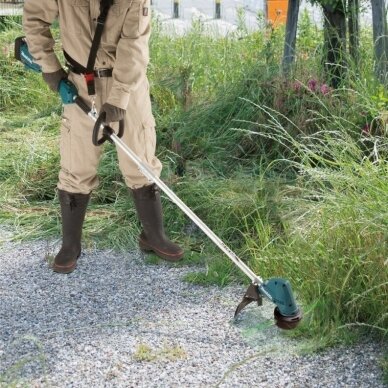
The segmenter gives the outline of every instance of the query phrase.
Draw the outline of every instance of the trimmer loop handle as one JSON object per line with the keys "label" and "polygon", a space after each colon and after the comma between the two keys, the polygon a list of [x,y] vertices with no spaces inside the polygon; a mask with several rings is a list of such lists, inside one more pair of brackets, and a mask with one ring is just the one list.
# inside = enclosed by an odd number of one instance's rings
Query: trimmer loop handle
{"label": "trimmer loop handle", "polygon": [[[105,125],[106,113],[102,112],[98,117],[95,123],[93,130],[92,141],[95,146],[99,146],[103,144],[106,140],[112,142],[110,136],[115,133],[113,129],[109,126]],[[124,120],[120,120],[119,123],[119,129],[117,135],[120,139],[123,135],[124,131]],[[101,137],[99,139],[99,135],[101,128],[103,133]]]}

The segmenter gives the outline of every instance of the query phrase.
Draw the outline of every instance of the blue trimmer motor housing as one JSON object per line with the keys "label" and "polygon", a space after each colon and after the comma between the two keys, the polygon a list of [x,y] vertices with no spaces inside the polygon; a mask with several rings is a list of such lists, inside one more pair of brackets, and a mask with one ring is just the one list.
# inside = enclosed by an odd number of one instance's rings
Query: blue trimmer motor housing
{"label": "blue trimmer motor housing", "polygon": [[281,278],[272,278],[259,285],[255,283],[253,283],[249,286],[241,302],[238,306],[235,313],[235,317],[249,304],[253,302],[257,302],[259,306],[262,305],[262,298],[264,297],[270,299],[276,306],[274,312],[274,316],[276,324],[279,328],[287,330],[293,329],[298,325],[302,318],[302,314],[295,301],[290,283],[286,280]]}
{"label": "blue trimmer motor housing", "polygon": [[277,326],[287,330],[295,328],[299,323],[302,318],[301,312],[296,303],[289,281],[281,278],[271,278],[260,286],[258,286],[258,292],[263,295],[262,289],[271,296],[272,300],[276,305],[274,315]]}

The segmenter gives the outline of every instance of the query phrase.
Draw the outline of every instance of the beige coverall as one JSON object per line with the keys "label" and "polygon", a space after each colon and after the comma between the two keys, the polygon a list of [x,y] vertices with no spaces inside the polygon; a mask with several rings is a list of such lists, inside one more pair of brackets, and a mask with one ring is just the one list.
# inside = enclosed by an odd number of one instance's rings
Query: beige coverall
{"label": "beige coverall", "polygon": [[[151,17],[150,0],[115,0],[109,11],[96,60],[95,69],[113,68],[113,77],[95,78],[96,94],[95,104],[98,111],[105,101],[126,110],[125,125],[123,140],[153,171],[156,176],[160,175],[162,165],[155,155],[156,138],[154,118],[151,109],[148,80],[146,74],[149,57],[149,49],[148,45]],[[86,67],[90,49],[100,11],[100,0],[26,0],[24,6],[23,25],[30,52],[45,73],[55,72],[62,67],[54,51],[54,40],[50,31],[50,26],[57,17],[60,25],[60,33],[63,49],[76,61]],[[98,186],[97,169],[102,150],[92,144],[92,134],[93,122],[76,104],[64,105],[61,129],[60,143],[61,165],[59,176],[58,188],[67,192],[88,194]],[[138,188],[150,183],[122,151],[118,149],[119,166],[128,187]],[[70,72],[69,80],[75,84],[81,97],[91,105],[91,99],[88,95],[84,77]]]}

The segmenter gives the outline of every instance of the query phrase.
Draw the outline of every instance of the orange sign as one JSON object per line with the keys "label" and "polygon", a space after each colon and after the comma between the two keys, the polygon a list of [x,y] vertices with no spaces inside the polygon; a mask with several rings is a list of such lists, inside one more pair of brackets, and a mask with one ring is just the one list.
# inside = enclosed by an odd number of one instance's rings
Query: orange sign
{"label": "orange sign", "polygon": [[281,24],[285,24],[287,19],[288,4],[288,0],[267,0],[267,21],[276,27],[277,26]]}

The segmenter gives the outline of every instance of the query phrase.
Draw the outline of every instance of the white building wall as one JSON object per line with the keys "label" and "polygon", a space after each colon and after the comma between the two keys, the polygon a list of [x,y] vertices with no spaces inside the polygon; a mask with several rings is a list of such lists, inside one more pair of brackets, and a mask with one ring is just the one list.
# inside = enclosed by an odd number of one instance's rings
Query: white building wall
{"label": "white building wall", "polygon": [[[179,0],[180,16],[180,21],[172,20],[173,10],[173,0],[153,0],[153,6],[159,16],[165,25],[167,29],[173,29],[179,33],[189,28],[190,21],[194,18],[199,17],[210,26],[212,25],[221,32],[233,31],[238,21],[238,14],[237,9],[242,7],[245,11],[245,22],[248,29],[252,30],[260,28],[257,19],[258,13],[265,14],[265,8],[266,0],[221,0],[222,8],[222,22],[213,20],[215,15],[215,0]],[[322,12],[320,6],[313,6],[306,0],[302,0],[301,7],[301,12],[307,10],[313,22],[322,26]],[[371,26],[371,11],[369,6],[362,15],[361,20],[362,25],[367,25]]]}
{"label": "white building wall", "polygon": [[[173,10],[173,0],[152,0],[154,9],[161,19],[167,30],[172,29],[178,33],[182,33],[190,27],[191,20],[196,17],[200,17],[210,25],[214,25],[221,33],[225,33],[234,30],[238,20],[237,9],[242,7],[245,11],[245,23],[249,30],[260,28],[257,22],[257,17],[258,13],[265,14],[265,8],[266,0],[221,0],[222,8],[222,21],[214,21],[215,11],[215,0],[180,0],[180,20],[172,20]],[[319,6],[313,6],[305,0],[302,0],[301,7],[301,11],[307,9],[313,21],[322,26],[322,12]],[[22,10],[21,0],[14,0],[21,3],[18,4],[10,4],[0,0],[0,15],[4,15],[21,14]],[[367,4],[361,18],[361,24],[365,26],[372,26],[372,19],[370,5]]]}

